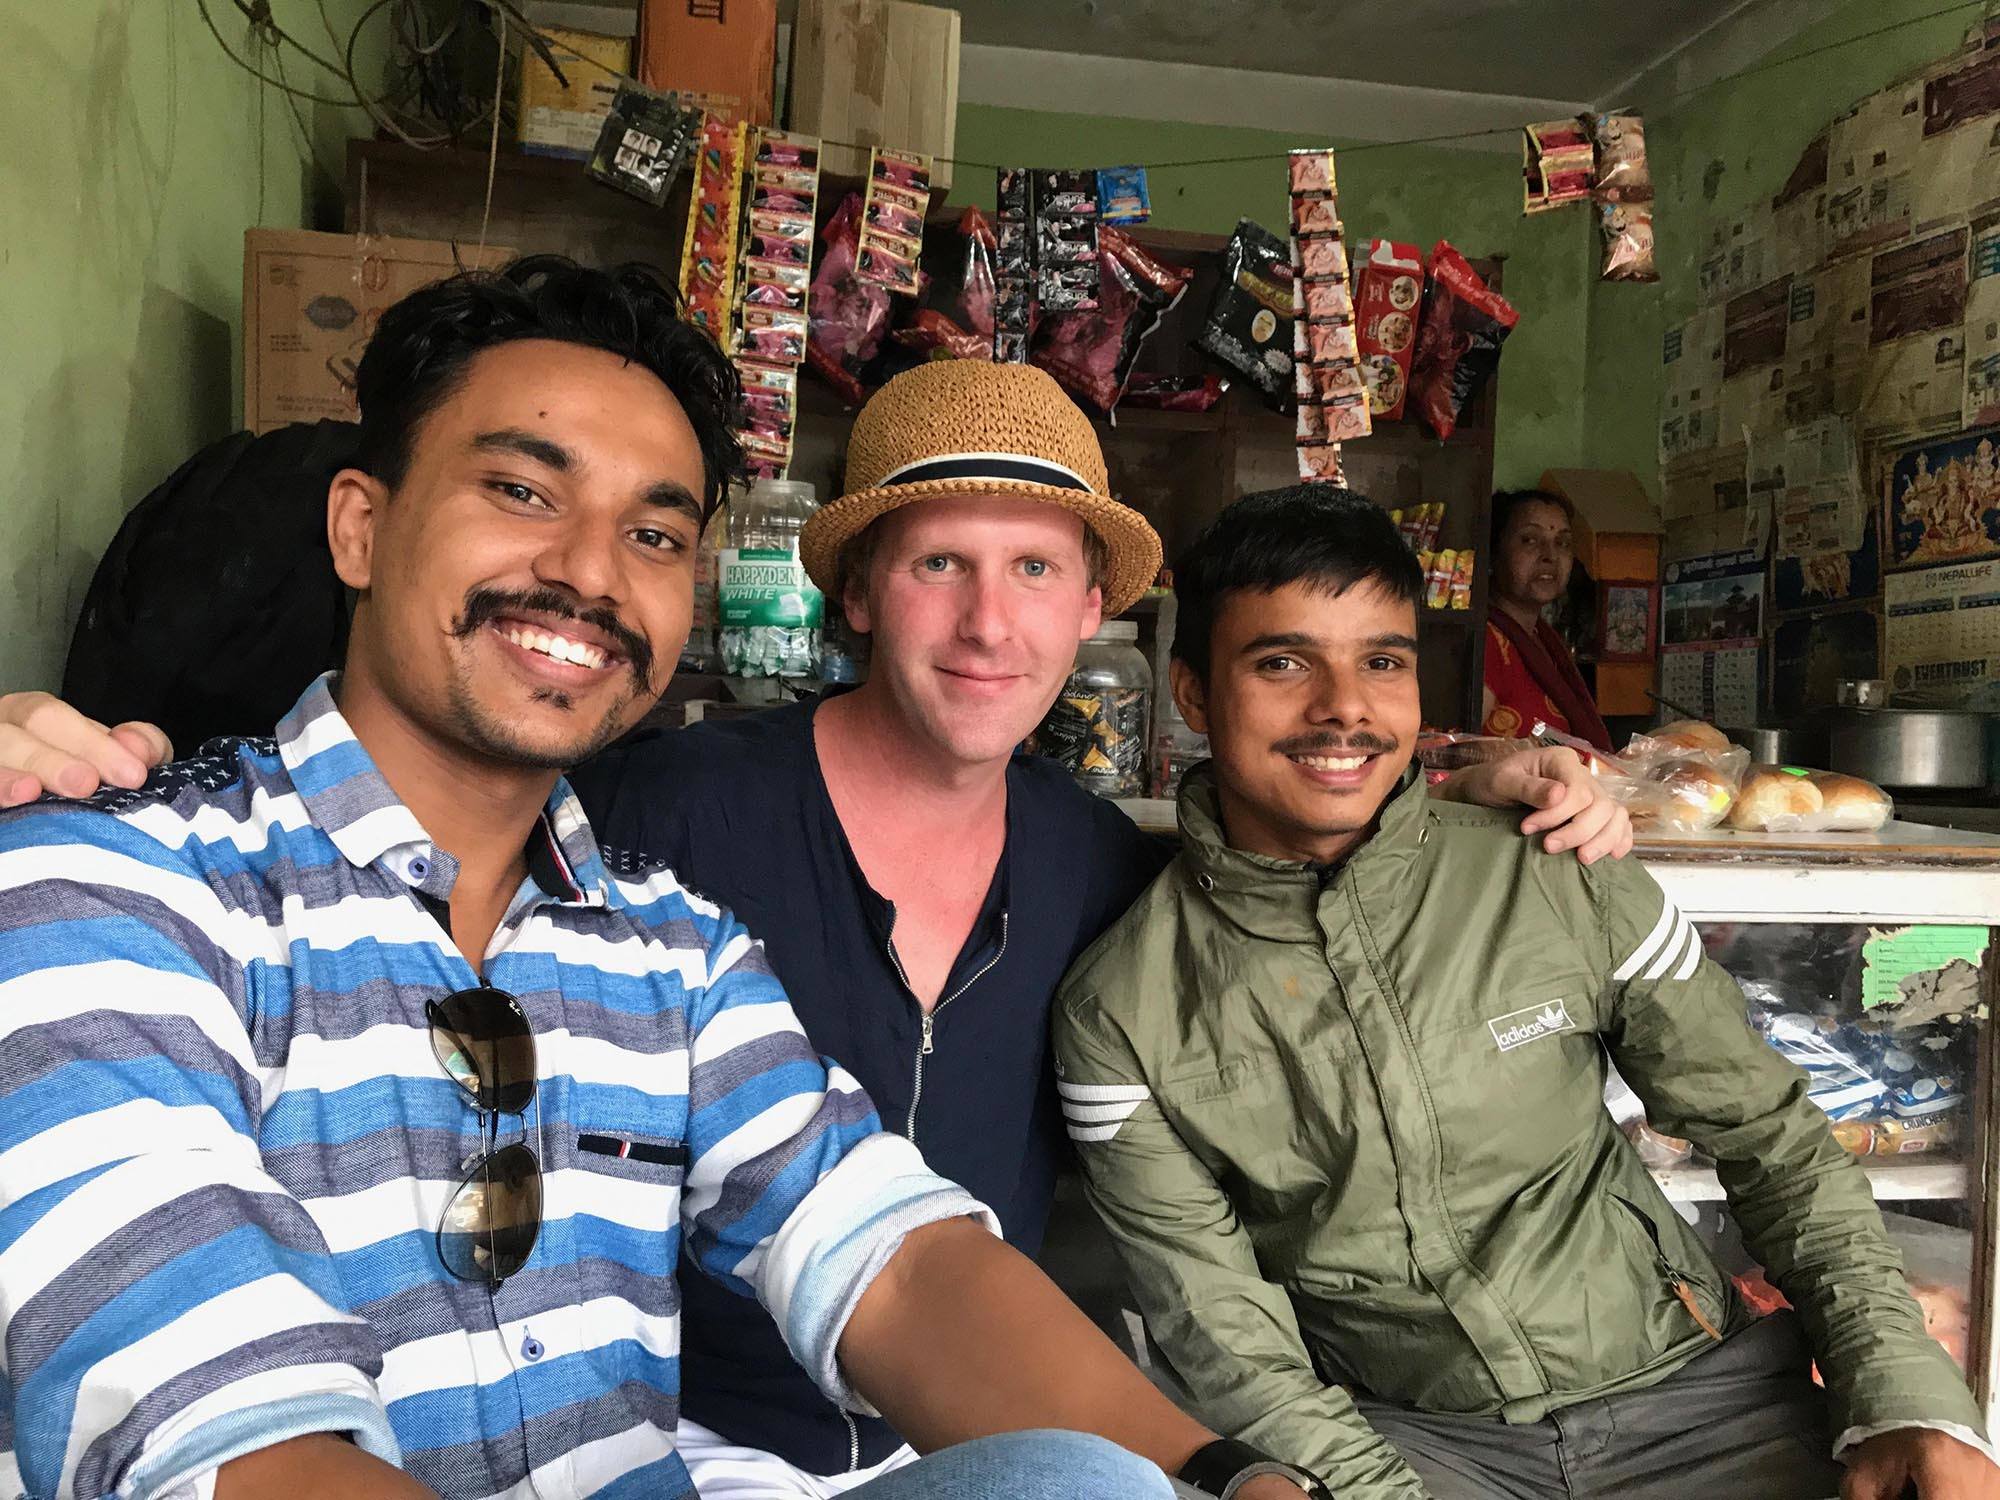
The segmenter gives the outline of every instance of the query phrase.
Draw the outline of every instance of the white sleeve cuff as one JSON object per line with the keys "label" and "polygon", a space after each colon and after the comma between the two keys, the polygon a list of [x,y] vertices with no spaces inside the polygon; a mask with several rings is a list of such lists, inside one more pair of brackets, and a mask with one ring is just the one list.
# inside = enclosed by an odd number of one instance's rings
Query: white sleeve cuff
{"label": "white sleeve cuff", "polygon": [[230,1460],[296,1437],[322,1432],[346,1435],[359,1447],[393,1466],[400,1466],[400,1448],[373,1380],[353,1367],[329,1365],[284,1368],[230,1383],[162,1423],[148,1438],[117,1488],[121,1500],[182,1500],[182,1491],[208,1477],[209,1491],[195,1491],[196,1500],[210,1500],[215,1472]]}
{"label": "white sleeve cuff", "polygon": [[997,1216],[963,1189],[929,1171],[915,1145],[900,1136],[878,1133],[859,1142],[804,1197],[773,1238],[755,1277],[760,1300],[773,1316],[792,1354],[828,1398],[851,1411],[879,1415],[847,1382],[836,1360],[839,1339],[859,1300],[912,1231],[929,1224],[962,1217],[976,1218],[996,1236],[1001,1232]]}
{"label": "white sleeve cuff", "polygon": [[1939,1431],[1973,1448],[1990,1462],[2000,1468],[2000,1458],[1985,1437],[1962,1424],[1936,1420],[1907,1420],[1866,1426],[1852,1426],[1841,1434],[1834,1445],[1834,1458],[1842,1460],[1850,1449],[1874,1437],[1897,1430],[1913,1428]]}

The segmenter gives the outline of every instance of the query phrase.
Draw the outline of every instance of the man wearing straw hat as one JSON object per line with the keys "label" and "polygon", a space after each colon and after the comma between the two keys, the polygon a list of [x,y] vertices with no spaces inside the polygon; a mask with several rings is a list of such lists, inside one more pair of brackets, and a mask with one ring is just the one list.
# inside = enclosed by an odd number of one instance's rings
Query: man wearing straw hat
{"label": "man wearing straw hat", "polygon": [[[570,777],[611,861],[663,861],[759,935],[814,1045],[862,1081],[886,1123],[920,1145],[930,1165],[993,1207],[1010,1242],[1032,1254],[1039,1250],[1065,1145],[1046,1038],[1050,998],[1067,967],[1159,872],[1165,854],[1113,807],[1084,793],[1053,763],[1015,753],[1067,679],[1079,642],[1142,595],[1160,568],[1160,541],[1141,516],[1111,497],[1102,453],[1090,423],[1045,373],[1028,367],[954,361],[925,365],[890,382],[858,414],[848,454],[848,492],[813,516],[802,541],[808,571],[873,641],[871,679],[852,691],[614,748]],[[706,1500],[837,1495],[912,1459],[892,1428],[835,1407],[802,1374],[760,1310],[692,1275],[681,1277],[684,1409],[677,1447]],[[1629,848],[1629,825],[1566,752],[1532,753],[1465,775],[1444,795],[1535,809],[1522,829],[1588,861]],[[0,765],[35,764],[51,779],[97,769],[129,782],[138,771],[131,730],[123,748],[40,695],[0,703],[0,726],[27,718],[39,739],[0,741]]]}

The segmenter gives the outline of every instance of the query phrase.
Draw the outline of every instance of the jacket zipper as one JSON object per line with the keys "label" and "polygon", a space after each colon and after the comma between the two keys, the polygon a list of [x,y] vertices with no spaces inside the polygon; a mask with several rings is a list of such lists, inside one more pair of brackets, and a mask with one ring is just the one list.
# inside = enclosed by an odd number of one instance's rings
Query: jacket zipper
{"label": "jacket zipper", "polygon": [[[922,1013],[920,1042],[914,1061],[912,1097],[906,1121],[906,1138],[915,1143],[917,1112],[923,1090],[924,1058],[934,1053],[934,1027],[936,1018],[945,1006],[961,996],[1003,958],[1007,946],[1009,914],[1003,910],[1000,916],[1000,940],[992,957],[953,991],[944,997],[930,1010]],[[886,943],[888,956],[906,990],[914,998],[914,991],[892,941],[897,918],[896,909],[891,904],[889,933]]]}
{"label": "jacket zipper", "polygon": [[1614,1199],[1637,1218],[1654,1246],[1657,1266],[1668,1288],[1705,1334],[1713,1341],[1721,1343],[1724,1336],[1709,1317],[1701,1309],[1691,1283],[1677,1269],[1666,1254],[1657,1230],[1648,1216],[1623,1197],[1613,1194]]}
{"label": "jacket zipper", "polygon": [[861,1446],[858,1426],[852,1414],[843,1408],[837,1408],[848,1430],[850,1445],[850,1461],[848,1473],[852,1474],[858,1472],[860,1468]]}

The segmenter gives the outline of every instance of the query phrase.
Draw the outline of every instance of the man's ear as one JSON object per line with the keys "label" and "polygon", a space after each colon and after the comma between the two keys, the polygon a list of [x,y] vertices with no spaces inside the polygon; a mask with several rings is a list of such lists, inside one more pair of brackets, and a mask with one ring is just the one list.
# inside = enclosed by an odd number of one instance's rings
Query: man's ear
{"label": "man's ear", "polygon": [[1169,675],[1172,694],[1182,717],[1194,731],[1205,735],[1209,733],[1204,686],[1199,677],[1187,663],[1177,657],[1170,660]]}
{"label": "man's ear", "polygon": [[872,616],[869,606],[865,579],[859,571],[843,566],[841,606],[844,619],[849,628],[859,634],[872,634]]}
{"label": "man's ear", "polygon": [[371,584],[373,541],[380,512],[387,499],[387,489],[378,479],[356,468],[342,469],[331,482],[327,504],[327,533],[336,573],[351,590],[366,591]]}
{"label": "man's ear", "polygon": [[1079,630],[1079,641],[1087,641],[1098,632],[1104,620],[1103,607],[1103,591],[1100,584],[1092,584],[1087,595]]}

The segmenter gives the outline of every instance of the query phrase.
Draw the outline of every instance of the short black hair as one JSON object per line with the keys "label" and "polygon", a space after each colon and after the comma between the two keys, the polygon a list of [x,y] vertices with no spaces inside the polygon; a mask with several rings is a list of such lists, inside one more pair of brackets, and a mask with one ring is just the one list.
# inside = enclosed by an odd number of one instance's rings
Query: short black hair
{"label": "short black hair", "polygon": [[584,267],[558,255],[520,257],[497,271],[464,271],[405,296],[384,312],[359,364],[356,383],[361,420],[359,467],[394,489],[407,474],[418,427],[456,391],[476,354],[518,340],[547,339],[605,350],[652,371],[679,402],[696,434],[704,464],[703,513],[713,513],[728,483],[742,471],[742,451],[734,428],[741,391],[734,368],[707,334],[682,318],[676,290],[651,267],[632,263],[607,271]]}
{"label": "short black hair", "polygon": [[1491,510],[1490,557],[1497,557],[1513,515],[1521,506],[1531,503],[1544,503],[1560,509],[1567,519],[1573,522],[1575,517],[1574,505],[1568,499],[1545,489],[1525,488],[1497,491],[1492,495]]}
{"label": "short black hair", "polygon": [[1384,510],[1355,492],[1322,483],[1304,483],[1244,496],[1223,510],[1179,557],[1173,568],[1177,617],[1171,653],[1205,682],[1209,675],[1212,630],[1224,598],[1238,591],[1270,592],[1301,581],[1336,597],[1365,582],[1416,609],[1422,602],[1423,576],[1416,557]]}

